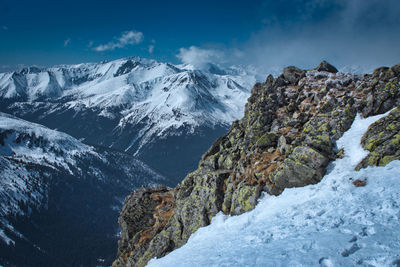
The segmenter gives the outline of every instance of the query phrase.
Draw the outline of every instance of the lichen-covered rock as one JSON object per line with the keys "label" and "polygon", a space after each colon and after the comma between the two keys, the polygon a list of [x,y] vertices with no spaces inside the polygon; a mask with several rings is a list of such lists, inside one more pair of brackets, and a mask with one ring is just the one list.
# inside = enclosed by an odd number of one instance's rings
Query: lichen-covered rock
{"label": "lichen-covered rock", "polygon": [[[372,75],[359,75],[338,73],[334,67],[323,61],[317,69],[306,71],[293,67],[286,67],[281,75],[276,78],[269,75],[264,83],[256,83],[246,104],[244,118],[234,122],[226,135],[219,138],[203,156],[196,171],[192,172],[173,190],[165,191],[170,197],[170,201],[165,201],[168,215],[156,220],[161,212],[159,201],[147,203],[148,197],[136,202],[126,200],[120,221],[123,231],[123,237],[119,244],[118,259],[113,266],[144,266],[150,258],[163,256],[172,250],[185,244],[191,234],[201,227],[209,224],[213,216],[220,212],[233,215],[240,214],[254,208],[262,192],[273,195],[279,194],[286,188],[318,183],[325,173],[325,169],[329,162],[340,155],[335,143],[351,125],[357,113],[368,116],[382,113],[399,106],[399,86],[400,66],[377,69]],[[399,138],[398,131],[398,110],[392,112],[391,117],[371,128],[363,139],[364,145],[374,147],[365,162],[373,161],[374,165],[384,164],[398,157]],[[146,208],[150,210],[145,216],[141,215]],[[132,224],[131,220],[139,220],[138,224]],[[389,128],[382,133],[382,127]],[[139,214],[134,214],[136,208]]]}
{"label": "lichen-covered rock", "polygon": [[238,185],[238,187],[234,191],[232,195],[231,206],[230,210],[232,215],[241,214],[250,210],[254,208],[257,203],[257,200],[260,195],[261,189],[261,187],[255,186],[246,185],[242,183]]}
{"label": "lichen-covered rock", "polygon": [[143,188],[136,190],[127,197],[118,221],[121,227],[121,238],[118,243],[118,257],[112,266],[136,266],[136,262],[146,250],[150,242],[155,235],[160,232],[173,214],[174,202],[174,197],[170,188],[163,186],[148,188]]}
{"label": "lichen-covered rock", "polygon": [[372,124],[362,138],[361,142],[364,148],[370,152],[355,169],[363,168],[369,166],[384,166],[394,160],[400,159],[400,109],[397,107],[386,116]]}

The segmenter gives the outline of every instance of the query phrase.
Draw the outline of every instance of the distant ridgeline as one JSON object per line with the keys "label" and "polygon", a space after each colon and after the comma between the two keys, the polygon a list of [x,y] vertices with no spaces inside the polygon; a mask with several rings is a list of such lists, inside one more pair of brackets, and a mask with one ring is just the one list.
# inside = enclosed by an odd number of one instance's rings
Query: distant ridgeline
{"label": "distant ridgeline", "polygon": [[328,163],[341,156],[342,152],[337,150],[336,142],[351,125],[358,113],[365,117],[384,113],[391,110],[390,114],[374,123],[362,137],[362,146],[370,152],[356,168],[360,169],[372,165],[383,166],[396,159],[400,159],[400,100],[399,96],[400,64],[389,68],[384,67],[377,69],[371,74],[358,75],[338,73],[336,68],[326,62],[322,62],[317,68],[310,70],[302,70],[292,66],[283,69],[283,73],[276,78],[269,75],[264,83],[256,83],[246,104],[244,118],[233,123],[227,134],[219,138],[203,156],[196,171],[188,174],[184,180],[173,189],[165,187],[150,187],[137,190],[127,197],[119,221],[123,231],[119,243],[118,256],[112,266],[144,266],[151,258],[163,256],[186,243],[191,234],[201,227],[210,224],[211,219],[219,212],[235,215],[244,213],[254,208],[261,193],[265,192],[272,195],[279,195],[285,188],[298,187],[318,183],[325,173]]}
{"label": "distant ridgeline", "polygon": [[255,78],[244,70],[239,68],[221,69],[209,63],[208,68],[200,70],[190,65],[174,65],[136,57],[107,62],[66,65],[43,69],[33,67],[10,73],[0,73],[0,111],[65,132],[85,143],[107,147],[134,154],[167,178],[167,185],[174,186],[183,179],[187,172],[194,170],[202,154],[216,138],[224,134],[232,122],[243,115],[245,102],[249,95],[251,86],[255,83]]}
{"label": "distant ridgeline", "polygon": [[130,155],[106,148],[87,146],[69,135],[0,112],[0,266],[95,266],[99,264],[111,264],[115,257],[118,228],[117,220],[123,198],[131,191],[142,186],[148,186],[165,182],[164,178]]}

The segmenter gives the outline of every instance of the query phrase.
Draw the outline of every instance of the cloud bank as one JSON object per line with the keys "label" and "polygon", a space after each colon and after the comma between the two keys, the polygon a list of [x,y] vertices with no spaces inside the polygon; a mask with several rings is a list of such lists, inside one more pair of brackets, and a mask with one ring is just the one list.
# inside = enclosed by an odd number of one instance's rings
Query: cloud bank
{"label": "cloud bank", "polygon": [[142,32],[135,31],[131,30],[133,31],[128,31],[122,32],[120,36],[116,38],[113,38],[116,40],[111,41],[106,44],[102,44],[97,46],[93,48],[93,50],[98,52],[109,51],[115,50],[117,48],[121,48],[125,47],[129,45],[133,45],[138,44],[142,42],[144,38],[144,36]]}
{"label": "cloud bank", "polygon": [[197,47],[181,48],[178,57],[183,63],[203,65],[207,62],[218,63],[228,65],[251,65],[257,68],[259,73],[264,76],[268,73],[280,73],[282,67],[289,65],[295,65],[302,68],[310,68],[316,66],[321,60],[326,60],[341,69],[355,69],[361,72],[370,72],[375,68],[383,65],[390,66],[400,62],[400,0],[336,0],[332,1],[324,0],[293,0],[291,1],[265,1],[261,7],[259,19],[262,26],[258,31],[252,33],[249,39],[240,45],[223,49],[208,49]]}

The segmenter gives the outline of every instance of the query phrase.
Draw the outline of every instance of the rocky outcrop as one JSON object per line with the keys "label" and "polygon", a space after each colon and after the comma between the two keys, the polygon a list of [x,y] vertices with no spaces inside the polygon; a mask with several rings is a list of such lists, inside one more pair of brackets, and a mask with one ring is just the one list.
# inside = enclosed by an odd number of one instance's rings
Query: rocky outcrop
{"label": "rocky outcrop", "polygon": [[363,168],[369,166],[384,166],[394,160],[400,160],[400,110],[397,106],[389,115],[372,124],[362,138],[361,142],[363,147],[370,152],[357,167],[357,169]]}
{"label": "rocky outcrop", "polygon": [[[120,256],[118,260],[114,262],[114,266],[130,264],[134,266],[140,261],[142,256],[146,251],[152,238],[161,231],[174,213],[173,209],[175,205],[173,193],[171,189],[164,186],[150,188],[142,188],[136,190],[126,198],[125,203],[118,221],[121,227],[121,239],[118,244],[119,246],[119,252],[123,252]],[[166,250],[164,254],[172,250],[173,246],[170,250]]]}
{"label": "rocky outcrop", "polygon": [[[278,195],[286,188],[303,186],[318,183],[325,173],[327,164],[341,153],[336,148],[336,142],[351,125],[358,111],[365,116],[383,113],[400,104],[399,95],[399,66],[378,69],[371,75],[355,75],[338,73],[334,67],[323,61],[317,69],[305,71],[292,66],[284,69],[283,74],[275,78],[269,75],[264,83],[256,83],[246,105],[243,119],[234,122],[226,135],[219,138],[203,156],[196,171],[192,172],[174,189],[164,192],[170,194],[171,212],[168,222],[162,227],[155,227],[155,221],[149,214],[139,227],[132,227],[130,235],[123,234],[118,253],[118,259],[114,262],[114,266],[144,266],[152,257],[161,257],[170,251],[183,245],[198,228],[208,225],[213,217],[220,211],[234,215],[243,213],[254,208],[261,193]],[[135,217],[136,209],[142,210],[140,191],[132,194],[126,201],[121,217],[123,232],[127,229],[123,222]],[[387,134],[379,143],[378,147],[396,135]],[[156,216],[157,212],[153,203],[149,210]],[[141,243],[139,236],[146,235],[146,242]],[[133,213],[127,216],[126,210],[131,208]],[[368,133],[363,142],[368,143]],[[376,134],[371,129],[371,136]],[[385,122],[388,128],[390,124]]]}

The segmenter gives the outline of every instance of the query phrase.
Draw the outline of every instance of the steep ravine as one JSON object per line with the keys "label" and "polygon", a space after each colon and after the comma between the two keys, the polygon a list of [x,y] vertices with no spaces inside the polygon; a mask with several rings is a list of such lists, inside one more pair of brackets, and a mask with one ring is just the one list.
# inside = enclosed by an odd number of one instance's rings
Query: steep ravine
{"label": "steep ravine", "polygon": [[122,236],[119,242],[118,257],[112,266],[144,266],[152,257],[161,257],[186,243],[191,234],[201,227],[210,224],[211,218],[220,211],[231,215],[241,214],[254,208],[262,191],[276,196],[286,188],[303,186],[318,183],[325,173],[329,162],[340,156],[342,152],[337,150],[336,142],[351,125],[357,113],[365,117],[384,113],[393,109],[389,115],[373,124],[362,139],[363,146],[371,152],[357,168],[362,168],[369,165],[384,165],[400,157],[399,146],[399,97],[400,65],[375,70],[372,74],[358,75],[338,73],[335,67],[323,61],[317,68],[305,71],[292,66],[285,68],[279,77],[268,76],[265,82],[255,84],[246,105],[244,118],[234,122],[226,135],[218,139],[203,156],[196,171],[191,173],[174,189],[163,187],[138,189],[126,198],[119,222],[122,228]]}

